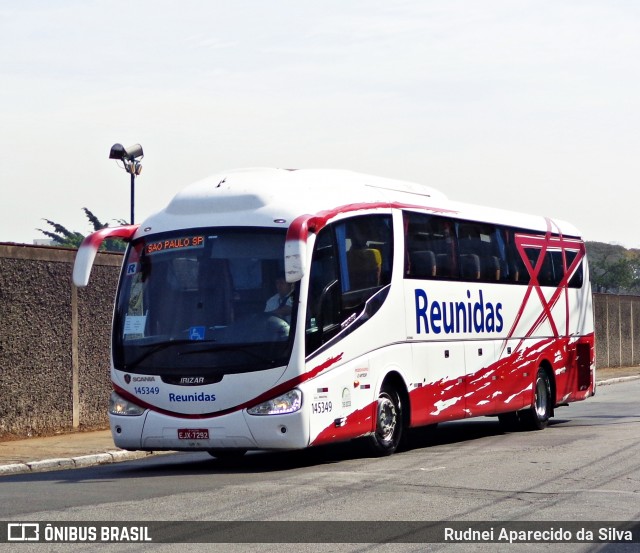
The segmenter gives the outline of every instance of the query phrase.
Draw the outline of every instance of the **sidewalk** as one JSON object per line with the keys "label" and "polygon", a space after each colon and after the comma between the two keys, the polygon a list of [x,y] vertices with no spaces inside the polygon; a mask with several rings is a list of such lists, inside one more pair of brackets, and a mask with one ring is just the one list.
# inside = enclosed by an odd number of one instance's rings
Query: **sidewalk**
{"label": "sidewalk", "polygon": [[148,452],[132,452],[119,449],[114,445],[110,429],[100,431],[67,433],[49,437],[41,437],[0,442],[0,476],[12,474],[85,467],[142,458],[153,454]]}
{"label": "sidewalk", "polygon": [[[0,441],[0,476],[15,474],[86,467],[143,458],[155,454],[148,452],[130,452],[116,448],[109,429],[100,431],[68,433],[50,437],[42,437],[8,441]],[[597,386],[640,378],[640,367],[630,367],[628,368],[602,369],[597,372]]]}

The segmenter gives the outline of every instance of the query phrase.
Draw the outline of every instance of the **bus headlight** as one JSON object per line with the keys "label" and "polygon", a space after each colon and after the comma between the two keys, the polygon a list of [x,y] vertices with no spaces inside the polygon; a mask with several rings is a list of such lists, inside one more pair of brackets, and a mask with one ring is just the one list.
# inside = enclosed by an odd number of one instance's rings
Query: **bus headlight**
{"label": "bus headlight", "polygon": [[293,413],[297,411],[301,408],[302,400],[302,392],[296,388],[287,393],[248,409],[247,412],[252,415],[277,415]]}
{"label": "bus headlight", "polygon": [[110,397],[109,406],[109,413],[114,415],[127,416],[137,416],[142,415],[145,411],[145,409],[123,398],[115,392],[112,392]]}

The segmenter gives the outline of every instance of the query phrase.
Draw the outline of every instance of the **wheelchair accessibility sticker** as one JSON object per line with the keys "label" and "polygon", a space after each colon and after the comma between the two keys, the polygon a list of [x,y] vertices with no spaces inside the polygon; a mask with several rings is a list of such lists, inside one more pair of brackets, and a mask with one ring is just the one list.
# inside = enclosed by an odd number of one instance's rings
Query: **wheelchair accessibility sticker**
{"label": "wheelchair accessibility sticker", "polygon": [[190,327],[189,332],[189,339],[192,340],[204,340],[205,338],[205,326],[193,326],[195,327]]}

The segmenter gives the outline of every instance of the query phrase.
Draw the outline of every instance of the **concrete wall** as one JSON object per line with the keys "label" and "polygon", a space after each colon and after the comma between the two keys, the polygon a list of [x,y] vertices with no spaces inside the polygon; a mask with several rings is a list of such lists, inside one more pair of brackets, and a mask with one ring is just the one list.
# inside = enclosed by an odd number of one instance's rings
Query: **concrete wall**
{"label": "concrete wall", "polygon": [[[75,251],[56,248],[0,244],[0,438],[53,434],[66,431],[108,427],[107,408],[110,391],[109,364],[110,329],[114,296],[122,258],[121,254],[98,254],[88,288],[78,290],[70,283]],[[594,294],[596,338],[596,363],[598,368],[640,365],[640,297]]]}
{"label": "concrete wall", "polygon": [[624,367],[640,365],[640,297],[602,294],[594,294],[594,314],[596,345],[596,368],[617,367]]}
{"label": "concrete wall", "polygon": [[76,429],[105,428],[108,424],[106,412],[110,390],[109,365],[109,351],[111,316],[122,254],[98,254],[89,288],[78,290],[72,285],[71,277],[75,251],[56,248],[0,244],[0,436],[25,436],[49,434]]}

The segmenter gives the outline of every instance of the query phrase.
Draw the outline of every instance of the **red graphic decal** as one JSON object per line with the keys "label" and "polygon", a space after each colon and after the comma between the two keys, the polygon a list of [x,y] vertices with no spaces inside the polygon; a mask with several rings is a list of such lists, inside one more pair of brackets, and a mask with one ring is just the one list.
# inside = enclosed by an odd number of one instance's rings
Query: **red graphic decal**
{"label": "red graphic decal", "polygon": [[358,437],[371,433],[374,429],[374,424],[377,405],[377,402],[373,402],[365,407],[355,411],[347,416],[345,422],[340,426],[336,426],[334,423],[326,428],[315,438],[311,444],[313,446],[332,442],[349,440]]}
{"label": "red graphic decal", "polygon": [[126,241],[131,239],[140,225],[123,225],[125,226],[113,227],[107,227],[92,233],[84,238],[81,244],[80,248],[88,248],[97,250],[99,248],[103,241],[109,238],[120,238]]}
{"label": "red graphic decal", "polygon": [[307,372],[296,379],[291,379],[294,380],[301,379],[296,384],[307,380],[315,376],[326,369],[339,362],[343,356],[342,352],[335,356],[336,357],[329,358],[323,363]]}
{"label": "red graphic decal", "polygon": [[[556,395],[554,403],[581,400],[590,396],[593,382],[585,389],[580,389],[576,355],[576,348],[583,343],[593,352],[594,335],[590,334],[569,345],[569,339],[544,339],[532,346],[502,359],[488,367],[470,375],[428,383],[411,391],[410,396],[411,413],[410,426],[417,426],[490,414],[514,411],[531,406],[533,400],[533,381],[541,358],[554,360],[555,389]],[[376,401],[344,417],[340,427],[333,423],[320,432],[311,445],[347,440],[366,435],[374,431]]]}
{"label": "red graphic decal", "polygon": [[[552,310],[564,292],[565,299],[565,319],[566,323],[563,335],[569,335],[569,314],[568,283],[585,256],[585,248],[584,243],[578,240],[564,238],[560,232],[558,236],[551,236],[553,222],[547,218],[547,231],[545,236],[520,234],[515,234],[515,242],[518,251],[530,276],[530,280],[522,303],[506,339],[512,337],[531,297],[534,292],[538,297],[542,307],[542,311],[529,329],[523,336],[516,349],[520,347],[526,338],[532,337],[533,333],[547,320],[554,335],[557,338],[560,334],[552,314]],[[564,275],[549,300],[545,299],[540,283],[540,275],[545,262],[545,257],[548,250],[561,250],[564,271]],[[530,248],[540,250],[534,267],[525,251]],[[566,250],[575,252],[574,258],[569,266],[567,266]]]}
{"label": "red graphic decal", "polygon": [[458,419],[514,411],[528,407],[533,403],[533,384],[541,359],[546,359],[552,363],[555,383],[555,396],[553,403],[585,399],[591,395],[593,381],[589,380],[590,385],[580,389],[576,350],[580,344],[584,344],[593,352],[594,335],[590,334],[573,343],[569,343],[569,338],[548,338],[502,359],[475,373],[451,379],[445,379],[427,384],[410,392],[411,414],[411,427]]}
{"label": "red graphic decal", "polygon": [[424,210],[434,213],[457,213],[457,211],[442,208],[430,207],[394,202],[377,202],[373,203],[357,203],[340,206],[330,210],[321,211],[314,215],[306,214],[297,217],[291,224],[287,232],[286,241],[301,241],[306,242],[308,237],[308,232],[318,233],[327,223],[331,219],[340,214],[356,211],[376,209],[396,209],[411,208]]}

